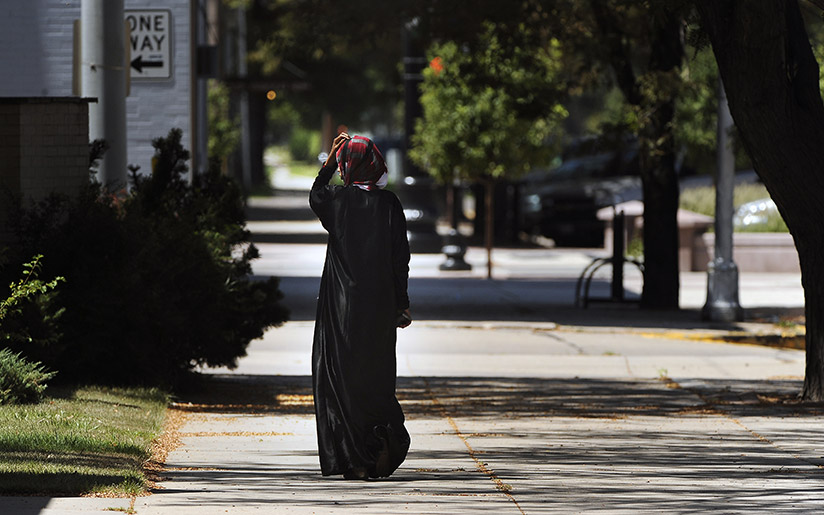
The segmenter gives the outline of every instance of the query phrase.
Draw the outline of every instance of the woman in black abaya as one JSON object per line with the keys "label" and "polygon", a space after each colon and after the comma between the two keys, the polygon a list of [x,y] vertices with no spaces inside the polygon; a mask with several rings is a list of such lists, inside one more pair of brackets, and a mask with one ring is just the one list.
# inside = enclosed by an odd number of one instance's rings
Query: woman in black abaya
{"label": "woman in black abaya", "polygon": [[[386,165],[380,152],[368,138],[341,133],[334,141],[329,157],[317,176],[310,193],[310,206],[330,234],[318,301],[312,357],[313,388],[321,469],[323,476],[341,474],[351,479],[389,476],[404,460],[411,442],[404,426],[404,416],[396,397],[396,328],[411,324],[407,291],[409,249],[402,206],[394,194],[382,189],[386,182]],[[341,174],[343,186],[328,185],[337,169]]]}

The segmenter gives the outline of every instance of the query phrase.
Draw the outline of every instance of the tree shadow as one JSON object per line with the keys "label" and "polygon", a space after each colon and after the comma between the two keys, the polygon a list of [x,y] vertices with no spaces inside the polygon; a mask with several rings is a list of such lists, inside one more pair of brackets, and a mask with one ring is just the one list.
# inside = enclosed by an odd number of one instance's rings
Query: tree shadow
{"label": "tree shadow", "polygon": [[[670,417],[713,414],[723,411],[738,416],[771,417],[816,417],[824,415],[824,404],[802,403],[798,397],[801,385],[799,380],[765,380],[709,379],[682,380],[683,387],[665,379],[636,379],[632,380],[583,378],[561,379],[497,377],[399,377],[397,381],[397,395],[408,417],[417,418],[448,416],[497,419],[504,418],[556,417],[620,419],[635,416]],[[275,413],[295,415],[314,415],[311,376],[274,376],[227,374],[203,374],[197,383],[178,393],[174,407],[185,411],[211,413]]]}
{"label": "tree shadow", "polygon": [[[315,449],[284,446],[272,466],[248,460],[227,464],[203,462],[192,468],[173,468],[163,474],[172,481],[158,494],[191,493],[205,485],[232,485],[206,493],[199,501],[203,506],[283,502],[292,507],[386,509],[399,503],[406,512],[427,511],[436,502],[440,511],[502,512],[514,508],[509,499],[473,462],[472,457],[481,461],[525,512],[596,510],[611,512],[647,511],[684,513],[801,511],[818,509],[823,504],[815,489],[824,477],[824,459],[803,457],[821,445],[816,431],[809,430],[824,414],[824,406],[799,403],[797,397],[800,381],[690,380],[677,385],[666,379],[644,380],[441,377],[400,377],[397,392],[413,432],[413,444],[405,464],[387,480],[360,482],[321,477],[315,462]],[[252,413],[312,416],[311,378],[304,376],[253,376],[217,375],[204,378],[204,388],[180,395],[180,404],[191,402],[190,410],[213,413],[236,413],[249,405]],[[749,420],[789,420],[797,423],[768,424],[774,431],[765,437],[744,427]],[[444,444],[459,435],[466,443]]]}

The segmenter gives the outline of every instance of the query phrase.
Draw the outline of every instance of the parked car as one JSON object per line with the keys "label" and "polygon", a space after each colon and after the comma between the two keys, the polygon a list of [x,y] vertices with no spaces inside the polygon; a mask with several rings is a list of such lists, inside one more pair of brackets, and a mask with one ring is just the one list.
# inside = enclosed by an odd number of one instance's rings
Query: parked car
{"label": "parked car", "polygon": [[[597,219],[596,214],[599,209],[625,201],[642,199],[642,189],[640,176],[637,144],[628,143],[616,150],[609,150],[587,155],[572,155],[557,167],[547,170],[536,170],[526,176],[520,186],[520,226],[522,231],[551,238],[560,246],[599,247],[603,245],[604,222]],[[586,150],[579,146],[579,151]]]}
{"label": "parked car", "polygon": [[736,210],[733,216],[733,222],[734,230],[738,231],[755,232],[787,232],[786,225],[781,216],[774,201],[768,197],[742,204]]}

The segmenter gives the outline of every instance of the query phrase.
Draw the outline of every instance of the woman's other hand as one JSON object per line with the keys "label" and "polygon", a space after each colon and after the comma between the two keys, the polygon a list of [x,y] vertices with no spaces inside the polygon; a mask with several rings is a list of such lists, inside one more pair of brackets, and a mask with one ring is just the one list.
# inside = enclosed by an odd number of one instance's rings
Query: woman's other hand
{"label": "woman's other hand", "polygon": [[336,163],[336,155],[337,151],[347,140],[351,139],[348,133],[342,131],[334,140],[330,152],[325,163],[324,162],[324,167],[331,165]]}

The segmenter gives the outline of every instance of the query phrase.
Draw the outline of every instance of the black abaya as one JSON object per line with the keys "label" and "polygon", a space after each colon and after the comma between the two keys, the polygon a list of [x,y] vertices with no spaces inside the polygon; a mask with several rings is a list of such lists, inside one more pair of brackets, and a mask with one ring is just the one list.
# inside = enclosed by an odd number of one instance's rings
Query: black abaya
{"label": "black abaya", "polygon": [[344,474],[356,468],[366,469],[371,477],[389,476],[403,461],[409,448],[409,436],[404,426],[404,416],[395,394],[396,380],[396,332],[398,312],[409,307],[407,292],[409,249],[402,206],[394,194],[384,190],[366,191],[355,186],[332,186],[328,184],[335,171],[334,165],[321,168],[310,193],[310,205],[329,234],[326,257],[319,294],[314,335],[312,366],[314,398],[321,469],[323,475]]}

